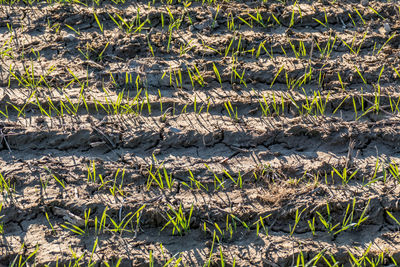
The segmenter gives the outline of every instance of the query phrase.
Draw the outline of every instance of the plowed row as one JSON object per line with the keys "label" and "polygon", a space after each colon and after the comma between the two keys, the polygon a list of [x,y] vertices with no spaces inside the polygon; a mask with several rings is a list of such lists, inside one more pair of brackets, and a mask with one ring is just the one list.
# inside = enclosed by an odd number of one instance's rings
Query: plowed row
{"label": "plowed row", "polygon": [[0,1],[0,265],[77,266],[165,266],[304,266],[308,263],[317,266],[380,266],[400,263],[399,244],[400,211],[399,207],[400,122],[399,118],[400,6],[394,1],[214,1],[204,2],[158,1],[46,2]]}

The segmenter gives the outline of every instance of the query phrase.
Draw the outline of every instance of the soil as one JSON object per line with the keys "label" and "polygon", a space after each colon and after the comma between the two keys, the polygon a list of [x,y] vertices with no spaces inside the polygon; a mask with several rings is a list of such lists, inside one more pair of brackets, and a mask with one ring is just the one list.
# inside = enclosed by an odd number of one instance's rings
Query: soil
{"label": "soil", "polygon": [[[108,262],[111,266],[140,266],[174,264],[185,266],[200,266],[208,263],[213,266],[301,266],[301,259],[317,266],[328,266],[336,261],[343,266],[362,264],[390,265],[400,261],[399,224],[393,217],[400,221],[398,165],[400,161],[399,79],[400,63],[400,7],[395,1],[292,1],[204,2],[168,2],[150,1],[55,3],[51,1],[4,3],[0,5],[0,204],[0,225],[4,226],[0,238],[0,267],[20,260],[40,266],[62,264],[90,265]],[[170,221],[180,209],[188,221],[188,230],[179,233]],[[166,176],[174,180],[169,189]],[[257,11],[264,20],[257,22]],[[155,180],[162,177],[162,187]],[[133,25],[128,28],[121,19]]]}

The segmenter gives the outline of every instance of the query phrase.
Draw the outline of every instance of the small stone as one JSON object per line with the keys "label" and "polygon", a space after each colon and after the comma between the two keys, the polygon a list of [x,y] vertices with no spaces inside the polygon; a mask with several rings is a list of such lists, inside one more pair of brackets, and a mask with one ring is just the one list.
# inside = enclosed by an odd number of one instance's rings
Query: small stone
{"label": "small stone", "polygon": [[175,133],[180,133],[181,131],[181,130],[174,127],[169,127],[169,130]]}
{"label": "small stone", "polygon": [[368,6],[369,2],[368,0],[362,0],[361,3],[364,7]]}
{"label": "small stone", "polygon": [[64,41],[69,42],[71,42],[75,40],[76,39],[74,35],[72,34],[67,34],[67,35],[63,37]]}
{"label": "small stone", "polygon": [[384,23],[384,29],[387,35],[388,34],[391,32],[391,28],[389,24],[388,23]]}

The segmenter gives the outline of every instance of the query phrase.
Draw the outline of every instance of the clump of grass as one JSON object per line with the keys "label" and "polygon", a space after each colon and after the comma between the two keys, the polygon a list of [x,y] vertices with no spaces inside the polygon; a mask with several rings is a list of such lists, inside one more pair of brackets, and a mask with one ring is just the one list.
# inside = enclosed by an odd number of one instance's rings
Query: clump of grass
{"label": "clump of grass", "polygon": [[179,205],[178,210],[174,209],[170,204],[168,204],[169,210],[170,211],[166,213],[168,221],[161,230],[161,231],[165,229],[168,225],[172,225],[172,234],[174,235],[176,234],[183,235],[189,231],[190,227],[190,223],[193,211],[194,206],[192,204],[188,215],[187,216],[183,210],[182,204]]}

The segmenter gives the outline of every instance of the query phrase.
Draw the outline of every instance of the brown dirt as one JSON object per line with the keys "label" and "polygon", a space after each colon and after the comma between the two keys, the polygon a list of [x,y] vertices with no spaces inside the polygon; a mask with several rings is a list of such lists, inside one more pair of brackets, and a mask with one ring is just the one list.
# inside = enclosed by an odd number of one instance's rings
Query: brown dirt
{"label": "brown dirt", "polygon": [[[318,266],[333,264],[334,259],[342,266],[356,265],[351,255],[358,258],[360,264],[390,265],[400,261],[399,225],[389,215],[400,218],[398,177],[393,170],[400,162],[399,78],[394,70],[400,70],[400,7],[395,2],[346,0],[333,3],[329,1],[297,1],[293,14],[294,2],[268,1],[193,3],[184,9],[183,3],[142,2],[69,4],[36,2],[32,5],[19,3],[0,5],[0,174],[0,211],[0,224],[5,228],[0,237],[0,265],[9,265],[20,258],[36,265],[115,263],[121,258],[121,266],[148,266],[152,257],[156,265],[163,265],[171,259],[183,266],[199,266],[209,262],[214,266],[285,266],[300,265],[299,258]],[[173,232],[172,223],[165,228],[172,206],[177,212],[180,206],[187,218],[193,208],[189,230],[181,235]],[[137,20],[133,30],[147,20],[141,30],[128,34],[116,26],[110,15],[118,21],[117,14],[128,21]],[[173,187],[161,189],[154,181],[149,185],[150,173],[158,177],[157,168],[165,184],[164,171],[174,179]],[[182,16],[185,10],[183,23],[169,34],[168,25]],[[356,173],[346,184],[334,171]],[[69,222],[84,230],[80,235],[64,228]],[[135,213],[123,232],[118,232],[113,222],[123,225]],[[350,214],[353,225],[337,233]],[[263,18],[265,28],[248,15],[257,16],[257,10]],[[331,232],[323,225],[323,217],[333,226],[340,224]],[[107,216],[102,230],[98,229],[105,208]],[[240,172],[243,182],[241,187],[228,177],[238,178]],[[263,115],[264,97],[269,106],[270,113]],[[93,9],[105,30],[101,32],[93,14]],[[233,18],[236,29],[231,31],[226,23]],[[96,167],[95,181],[87,174],[93,171],[93,163]],[[325,48],[332,49],[330,56],[322,55]],[[232,72],[232,53],[237,71]],[[228,101],[232,106],[231,115],[227,113]],[[220,82],[214,70],[214,66],[219,70]],[[260,217],[264,218],[265,232],[261,225]],[[191,180],[191,173],[202,185]],[[326,107],[322,113],[316,103]],[[309,225],[315,220],[315,232]],[[83,220],[90,209],[87,223]]]}

